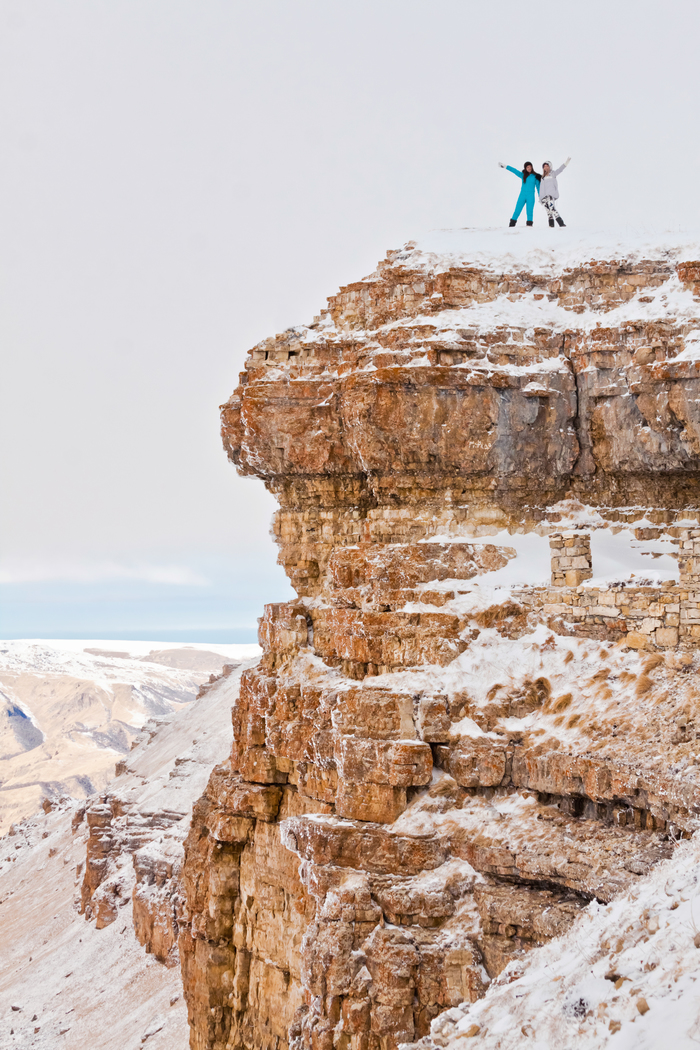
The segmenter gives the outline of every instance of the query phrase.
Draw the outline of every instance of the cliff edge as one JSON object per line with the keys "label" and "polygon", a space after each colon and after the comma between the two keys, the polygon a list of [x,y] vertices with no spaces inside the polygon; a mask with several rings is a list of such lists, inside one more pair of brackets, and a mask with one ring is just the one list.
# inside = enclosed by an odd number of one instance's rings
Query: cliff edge
{"label": "cliff edge", "polygon": [[634,893],[699,825],[700,769],[695,763],[700,623],[700,255],[698,241],[680,234],[630,241],[569,235],[553,249],[548,231],[446,231],[390,252],[374,273],[332,296],[320,317],[253,347],[235,393],[222,408],[223,445],[241,473],[259,477],[280,501],[273,528],[297,601],[267,606],[260,627],[262,662],[244,673],[233,717],[232,758],[216,768],[195,810],[183,868],[188,920],[181,926],[180,947],[193,1050],[299,1047],[385,1050],[454,1030],[468,1039],[468,1006],[515,977],[526,956],[625,893]]}

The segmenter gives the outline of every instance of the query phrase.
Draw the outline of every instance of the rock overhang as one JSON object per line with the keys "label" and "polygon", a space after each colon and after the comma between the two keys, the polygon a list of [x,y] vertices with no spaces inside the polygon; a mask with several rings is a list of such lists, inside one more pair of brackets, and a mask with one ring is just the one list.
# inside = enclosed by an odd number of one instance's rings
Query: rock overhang
{"label": "rock overhang", "polygon": [[[519,480],[544,486],[547,501],[555,501],[566,488],[592,502],[629,502],[644,475],[662,477],[670,498],[683,502],[688,481],[700,473],[700,352],[699,263],[685,259],[693,246],[678,238],[680,248],[661,241],[655,258],[587,260],[553,275],[551,259],[534,274],[467,267],[454,252],[440,261],[418,248],[393,254],[373,275],[331,297],[328,310],[312,328],[299,327],[253,349],[239,388],[222,410],[224,444],[240,471],[261,477],[284,500],[284,480],[353,477],[379,501],[394,479],[429,474],[436,492],[460,479],[484,489]],[[531,249],[522,253],[523,265],[543,255]]]}

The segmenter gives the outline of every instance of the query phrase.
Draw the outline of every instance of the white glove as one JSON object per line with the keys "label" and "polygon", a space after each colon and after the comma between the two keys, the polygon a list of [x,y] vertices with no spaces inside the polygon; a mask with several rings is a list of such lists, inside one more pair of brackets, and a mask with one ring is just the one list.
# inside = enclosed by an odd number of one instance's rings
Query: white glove
{"label": "white glove", "polygon": [[571,161],[572,157],[568,157],[565,162],[565,166],[569,166],[568,165]]}
{"label": "white glove", "polygon": [[500,162],[498,162],[498,166],[501,168],[505,168],[506,166],[506,165]]}

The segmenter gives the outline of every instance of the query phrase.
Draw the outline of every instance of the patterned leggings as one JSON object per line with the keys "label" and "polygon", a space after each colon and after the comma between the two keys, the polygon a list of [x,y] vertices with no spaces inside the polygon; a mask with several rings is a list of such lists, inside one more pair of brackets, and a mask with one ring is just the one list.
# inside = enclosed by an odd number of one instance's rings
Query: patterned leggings
{"label": "patterned leggings", "polygon": [[554,220],[560,217],[558,210],[557,210],[554,197],[549,196],[545,196],[540,199],[548,214],[549,219]]}

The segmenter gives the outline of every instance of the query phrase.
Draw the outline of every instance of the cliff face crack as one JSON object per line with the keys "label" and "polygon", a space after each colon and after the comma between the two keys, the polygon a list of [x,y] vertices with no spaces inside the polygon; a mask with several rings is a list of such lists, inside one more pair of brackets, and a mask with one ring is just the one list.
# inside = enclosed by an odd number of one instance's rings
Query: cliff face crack
{"label": "cliff face crack", "polygon": [[[341,1046],[347,1050],[390,1050],[428,1035],[432,1021],[446,1008],[477,1000],[506,965],[566,931],[591,899],[607,903],[642,879],[696,828],[700,793],[690,761],[700,729],[700,709],[691,685],[700,641],[700,525],[696,529],[700,450],[700,362],[686,349],[689,321],[654,313],[655,291],[672,278],[697,294],[700,264],[598,259],[555,273],[503,270],[454,255],[442,258],[409,244],[368,278],[342,289],[312,327],[297,327],[251,350],[243,382],[222,411],[224,443],[241,472],[259,476],[280,500],[274,535],[298,600],[267,607],[260,625],[261,662],[242,676],[230,760],[217,768],[194,813],[184,867],[188,918],[179,925],[183,975],[195,1050],[278,1050]],[[680,546],[679,578],[628,578],[614,588],[593,581],[590,529],[604,529],[610,543],[625,528],[638,544],[649,541],[650,520]],[[655,434],[641,433],[635,401]],[[547,571],[533,570],[544,544]]]}
{"label": "cliff face crack", "polygon": [[[588,424],[586,395],[582,376],[578,374],[571,356],[566,354],[574,384],[574,412],[573,419],[577,442],[577,453],[572,469],[573,475],[584,476],[595,474],[596,466],[591,446]],[[566,335],[562,339],[566,344]]]}

